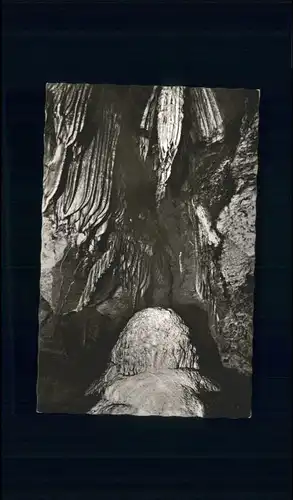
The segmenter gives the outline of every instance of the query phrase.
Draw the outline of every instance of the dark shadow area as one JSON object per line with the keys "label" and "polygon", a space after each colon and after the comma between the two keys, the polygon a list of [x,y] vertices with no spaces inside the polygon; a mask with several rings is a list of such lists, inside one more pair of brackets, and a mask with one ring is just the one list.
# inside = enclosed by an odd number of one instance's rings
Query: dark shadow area
{"label": "dark shadow area", "polygon": [[[61,341],[63,351],[57,351],[55,342],[55,350],[40,349],[39,360],[38,407],[38,411],[46,413],[85,413],[97,402],[97,398],[85,397],[85,392],[93,381],[99,379],[106,368],[112,350],[118,338],[119,334],[123,329],[129,318],[121,318],[117,321],[113,321],[94,310],[90,316],[87,308],[87,319],[84,314],[74,313],[65,316],[59,326],[58,336]],[[88,337],[84,345],[84,338],[85,332]]]}
{"label": "dark shadow area", "polygon": [[201,397],[207,408],[207,412],[206,417],[213,418],[223,417],[228,418],[246,418],[249,416],[251,407],[251,381],[250,377],[240,375],[235,369],[227,369],[223,367],[217,346],[210,332],[207,312],[195,305],[173,304],[173,310],[180,315],[183,320],[190,330],[192,344],[196,347],[199,356],[200,372],[202,375],[211,379],[221,386],[221,392],[217,393],[203,393]]}

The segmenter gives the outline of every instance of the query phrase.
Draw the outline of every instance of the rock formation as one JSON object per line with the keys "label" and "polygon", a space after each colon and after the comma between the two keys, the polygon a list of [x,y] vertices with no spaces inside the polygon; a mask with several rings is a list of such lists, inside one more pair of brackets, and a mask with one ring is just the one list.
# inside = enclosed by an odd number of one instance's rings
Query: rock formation
{"label": "rock formation", "polygon": [[139,415],[182,416],[192,416],[205,417],[205,409],[200,396],[203,391],[219,391],[218,387],[209,380],[201,375],[199,371],[199,362],[195,347],[191,343],[189,331],[181,318],[170,309],[156,308],[148,308],[136,313],[129,321],[120,335],[116,344],[112,351],[109,364],[105,372],[98,382],[93,384],[87,392],[88,395],[102,396],[98,403],[91,409],[90,414],[117,414],[121,413]]}

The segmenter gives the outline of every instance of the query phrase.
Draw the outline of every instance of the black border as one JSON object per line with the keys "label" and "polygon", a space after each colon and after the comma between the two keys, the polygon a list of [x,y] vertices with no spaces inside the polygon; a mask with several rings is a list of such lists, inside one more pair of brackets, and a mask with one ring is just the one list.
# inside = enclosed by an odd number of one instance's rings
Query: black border
{"label": "black border", "polygon": [[[3,125],[2,260],[3,395],[3,426],[6,486],[11,498],[50,498],[52,493],[64,498],[69,491],[72,496],[83,485],[88,493],[111,486],[119,493],[128,484],[132,484],[135,498],[143,494],[134,490],[142,485],[151,494],[149,485],[169,485],[168,499],[180,486],[174,498],[186,497],[194,480],[198,497],[208,487],[215,498],[249,498],[256,491],[267,499],[289,498],[290,415],[291,293],[291,139],[292,128],[290,52],[290,4],[201,4],[196,7],[185,1],[183,9],[162,1],[155,7],[151,4],[81,4],[66,2],[53,8],[46,3],[11,2],[3,6],[4,22],[3,46],[4,88]],[[260,115],[260,155],[256,258],[254,374],[253,417],[247,421],[174,419],[119,417],[57,416],[35,414],[35,394],[38,317],[39,272],[44,104],[44,82],[65,80],[125,84],[181,83],[181,85],[261,88]],[[47,488],[42,497],[37,493],[47,479]],[[50,484],[48,476],[50,470],[56,482]],[[85,468],[84,458],[92,459]]]}

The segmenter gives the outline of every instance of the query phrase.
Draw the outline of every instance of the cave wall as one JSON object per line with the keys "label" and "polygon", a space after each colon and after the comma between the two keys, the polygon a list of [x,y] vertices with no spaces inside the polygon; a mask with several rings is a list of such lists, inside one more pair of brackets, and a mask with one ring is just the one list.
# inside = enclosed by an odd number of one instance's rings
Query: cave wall
{"label": "cave wall", "polygon": [[177,197],[178,211],[178,237],[184,240],[178,254],[178,262],[174,274],[177,280],[174,287],[175,301],[183,303],[197,301],[207,309],[212,333],[217,343],[224,365],[235,368],[244,373],[250,374],[252,353],[255,246],[255,232],[257,181],[258,112],[254,105],[254,110],[245,111],[242,117],[237,145],[223,145],[215,152],[208,148],[200,153],[198,161],[193,153],[189,153],[190,170],[184,187],[190,196]]}

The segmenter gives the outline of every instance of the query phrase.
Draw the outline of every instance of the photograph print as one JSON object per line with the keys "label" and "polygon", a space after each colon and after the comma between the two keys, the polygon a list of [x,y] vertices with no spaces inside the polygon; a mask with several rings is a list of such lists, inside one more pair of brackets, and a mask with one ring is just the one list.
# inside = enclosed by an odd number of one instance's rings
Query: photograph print
{"label": "photograph print", "polygon": [[124,86],[77,83],[47,83],[45,92],[41,265],[40,280],[38,378],[37,385],[37,412],[101,415],[220,418],[251,418],[256,204],[257,195],[259,90],[170,86]]}

